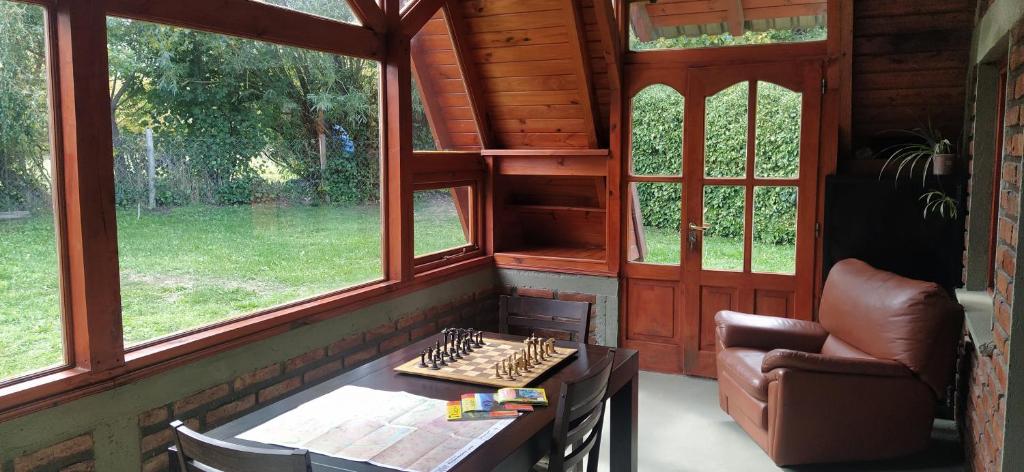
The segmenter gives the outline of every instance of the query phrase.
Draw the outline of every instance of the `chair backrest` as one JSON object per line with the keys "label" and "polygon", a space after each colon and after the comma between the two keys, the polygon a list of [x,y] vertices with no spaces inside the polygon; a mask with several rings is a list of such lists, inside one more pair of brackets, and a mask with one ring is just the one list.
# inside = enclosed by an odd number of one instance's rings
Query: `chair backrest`
{"label": "chair backrest", "polygon": [[553,429],[551,449],[549,456],[549,471],[563,472],[576,469],[588,455],[587,468],[588,472],[593,472],[597,470],[606,396],[615,352],[613,348],[605,357],[580,377],[562,384]]}
{"label": "chair backrest", "polygon": [[583,302],[501,295],[499,302],[499,332],[529,336],[533,332],[544,333],[542,337],[564,337],[571,341],[586,343],[588,331],[590,303]]}
{"label": "chair backrest", "polygon": [[822,349],[825,355],[868,356],[901,362],[913,371],[941,397],[949,380],[963,319],[963,308],[948,296],[946,291],[938,284],[905,278],[893,273],[876,269],[864,262],[854,259],[846,259],[836,264],[831,270],[824,286],[819,313],[820,324],[831,334]]}
{"label": "chair backrest", "polygon": [[207,437],[188,428],[179,421],[175,421],[170,424],[174,431],[177,450],[178,464],[181,471],[186,472],[198,471],[205,472],[308,472],[312,470],[308,451],[259,448],[237,445]]}

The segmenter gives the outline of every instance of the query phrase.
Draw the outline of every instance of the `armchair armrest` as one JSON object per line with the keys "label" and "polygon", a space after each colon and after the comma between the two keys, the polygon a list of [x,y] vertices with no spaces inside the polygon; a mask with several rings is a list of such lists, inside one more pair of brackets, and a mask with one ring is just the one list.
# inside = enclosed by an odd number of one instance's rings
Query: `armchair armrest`
{"label": "armchair armrest", "polygon": [[819,323],[767,316],[745,314],[729,311],[719,311],[715,317],[719,348],[740,347],[768,350],[782,348],[808,352],[819,352],[829,334]]}
{"label": "armchair armrest", "polygon": [[776,349],[766,354],[761,367],[762,372],[767,373],[777,369],[787,368],[818,372],[844,374],[889,377],[896,377],[911,376],[912,372],[900,362],[889,360],[828,356],[820,354],[783,349]]}

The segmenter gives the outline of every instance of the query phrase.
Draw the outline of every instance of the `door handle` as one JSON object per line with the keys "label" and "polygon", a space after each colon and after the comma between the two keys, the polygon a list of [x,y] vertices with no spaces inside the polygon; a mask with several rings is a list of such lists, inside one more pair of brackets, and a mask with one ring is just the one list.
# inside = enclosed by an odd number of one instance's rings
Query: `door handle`
{"label": "door handle", "polygon": [[703,225],[699,226],[693,223],[689,223],[688,240],[688,247],[691,252],[695,250],[697,239],[697,232],[701,232],[702,234],[710,228],[710,225]]}

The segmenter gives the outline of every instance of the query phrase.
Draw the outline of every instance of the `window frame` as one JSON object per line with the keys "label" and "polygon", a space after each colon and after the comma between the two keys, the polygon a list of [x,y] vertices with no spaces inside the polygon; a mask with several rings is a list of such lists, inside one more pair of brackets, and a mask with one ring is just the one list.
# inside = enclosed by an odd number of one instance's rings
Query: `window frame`
{"label": "window frame", "polygon": [[[466,187],[470,188],[469,226],[471,230],[470,241],[465,245],[419,256],[413,255],[414,272],[418,274],[452,265],[467,260],[484,256],[485,252],[483,237],[485,230],[485,214],[484,183],[485,167],[480,153],[473,151],[413,151],[413,181],[412,192]],[[415,237],[415,227],[412,235]]]}
{"label": "window frame", "polygon": [[[494,261],[481,247],[460,257],[443,260],[445,264],[414,269],[412,245],[395,243],[411,233],[413,168],[411,143],[410,101],[401,99],[400,90],[410,91],[411,64],[407,52],[409,38],[398,36],[396,47],[387,48],[388,37],[380,32],[402,26],[397,0],[384,0],[380,6],[370,0],[347,0],[364,27],[249,0],[225,0],[215,8],[204,0],[167,2],[48,0],[13,0],[45,8],[51,143],[54,169],[54,205],[66,364],[0,382],[0,422],[149,376],[233,348],[316,322],[344,315],[365,306],[440,283],[454,275],[481,270]],[[383,278],[266,309],[125,348],[121,326],[120,291],[116,227],[114,216],[112,146],[109,111],[106,17],[111,16],[168,25],[371,60],[379,63],[382,242]],[[482,234],[483,166],[469,166],[475,187],[476,239]],[[235,15],[221,15],[225,4]]]}

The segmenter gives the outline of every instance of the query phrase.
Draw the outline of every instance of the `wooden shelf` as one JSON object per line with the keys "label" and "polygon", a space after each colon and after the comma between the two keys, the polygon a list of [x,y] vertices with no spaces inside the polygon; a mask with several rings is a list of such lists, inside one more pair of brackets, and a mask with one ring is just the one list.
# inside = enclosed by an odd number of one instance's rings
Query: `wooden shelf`
{"label": "wooden shelf", "polygon": [[581,274],[610,275],[607,260],[607,251],[603,248],[563,247],[525,247],[511,249],[495,253],[494,258],[496,266],[508,268],[541,269],[561,272]]}
{"label": "wooden shelf", "polygon": [[521,204],[507,204],[506,207],[510,209],[522,212],[573,212],[596,213],[604,213],[607,211],[603,208],[591,207],[560,206],[558,205],[543,205]]}
{"label": "wooden shelf", "polygon": [[479,152],[484,156],[495,156],[540,157],[605,157],[609,156],[609,149],[574,149],[569,148],[565,149],[486,149]]}

